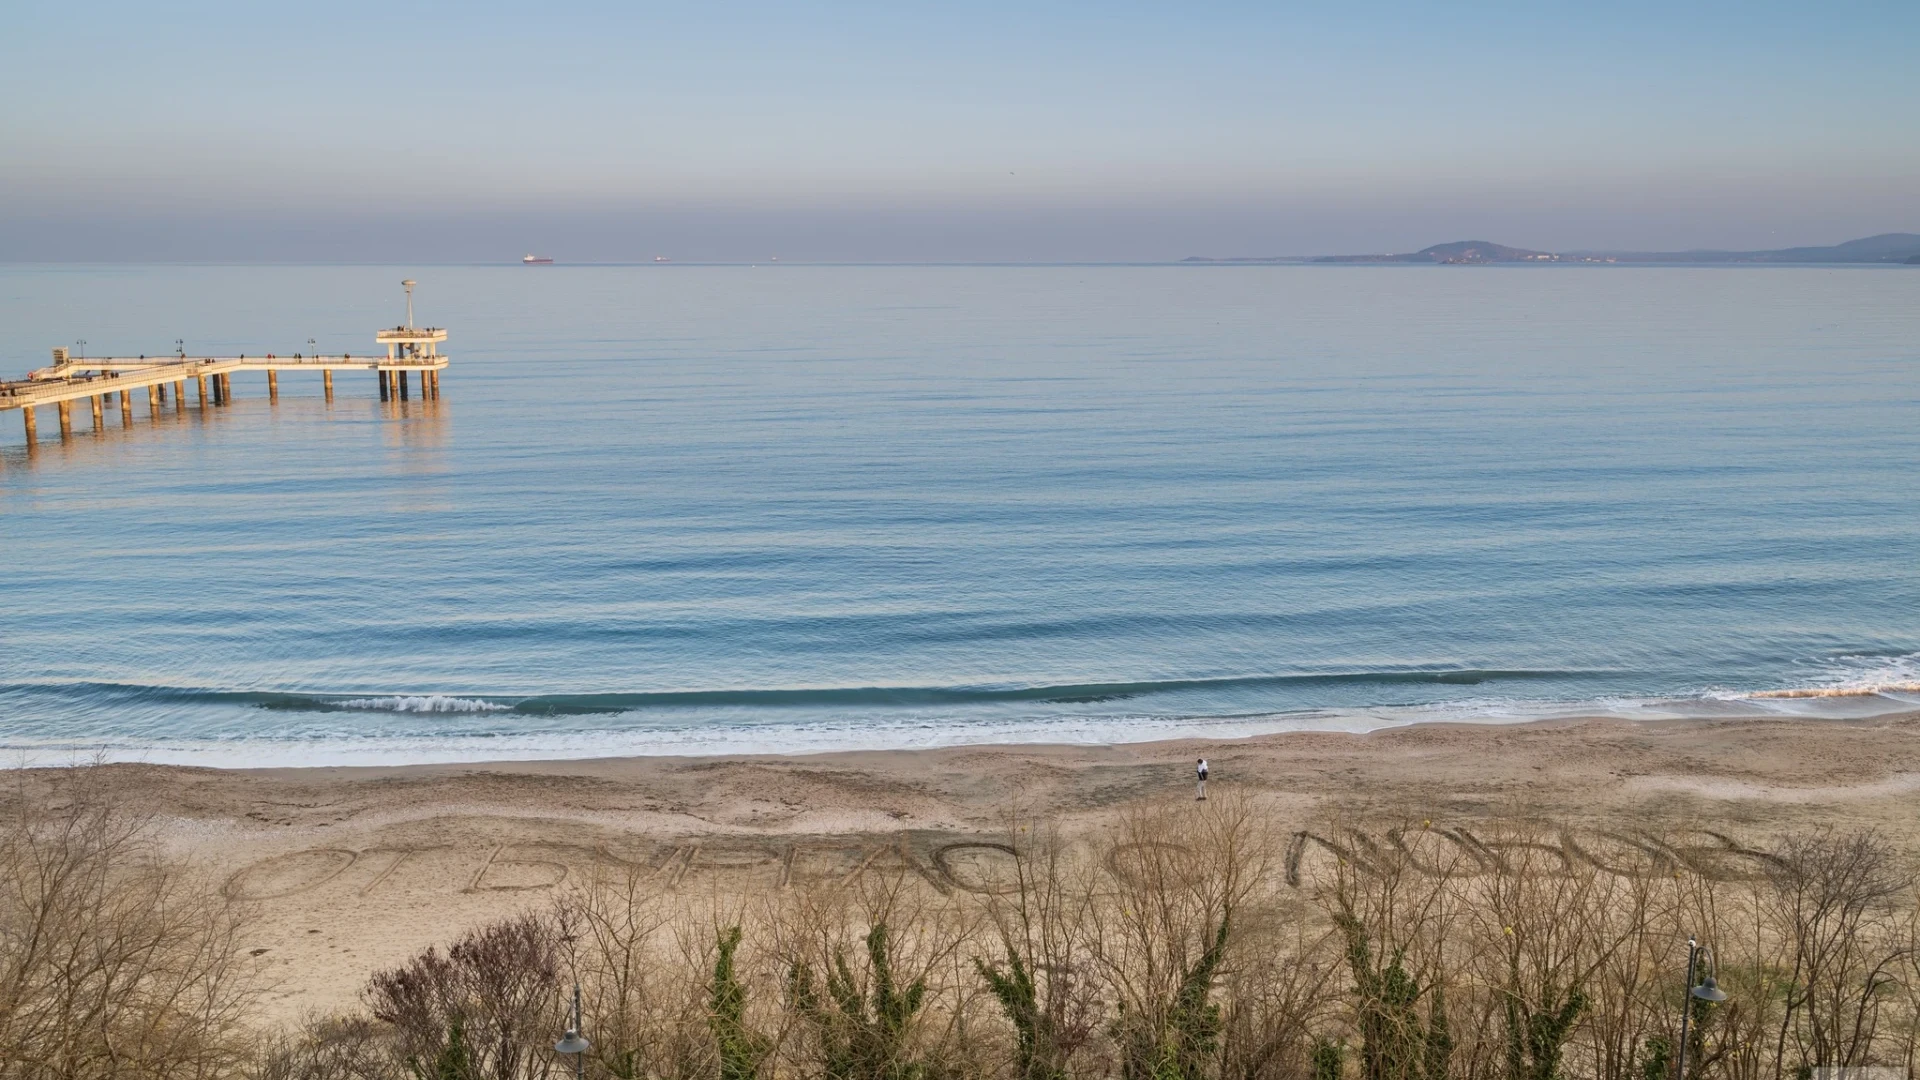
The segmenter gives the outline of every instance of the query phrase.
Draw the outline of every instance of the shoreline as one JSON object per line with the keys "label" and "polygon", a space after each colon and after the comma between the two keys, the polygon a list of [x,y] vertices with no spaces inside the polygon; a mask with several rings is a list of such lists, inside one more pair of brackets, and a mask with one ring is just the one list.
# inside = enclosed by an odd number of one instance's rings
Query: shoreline
{"label": "shoreline", "polygon": [[[1912,723],[1920,736],[1920,708],[1904,705],[1859,717],[1756,713],[1698,716],[1629,717],[1601,713],[1504,719],[1396,719],[1365,729],[1296,729],[1221,736],[1192,735],[1111,742],[1017,741],[783,751],[612,754],[571,757],[508,757],[380,764],[346,764],[227,766],[144,761],[105,761],[101,765],[201,771],[224,774],[299,775],[325,772],[373,777],[422,773],[575,771],[600,766],[616,769],[658,765],[708,766],[725,763],[770,763],[987,753],[1050,756],[1145,753],[1150,755],[1173,748],[1254,746],[1268,742],[1327,739],[1378,740],[1412,730],[1459,732],[1535,732],[1587,727],[1669,733],[1703,727],[1766,725],[1876,726]],[[27,771],[69,766],[25,765]]]}
{"label": "shoreline", "polygon": [[[473,767],[610,760],[692,760],[807,757],[847,753],[933,753],[942,751],[1038,748],[1095,749],[1181,742],[1202,743],[1238,742],[1291,735],[1336,734],[1364,735],[1416,727],[1449,726],[1507,728],[1559,723],[1693,724],[1748,720],[1828,722],[1873,721],[1920,712],[1920,704],[1885,692],[1920,692],[1920,683],[1904,682],[1887,687],[1813,687],[1722,696],[1635,699],[1607,709],[1591,703],[1511,703],[1508,707],[1476,709],[1444,704],[1318,708],[1279,713],[1063,718],[1049,725],[983,720],[952,724],[945,716],[918,717],[905,724],[898,717],[762,727],[722,723],[491,735],[421,735],[367,739],[348,737],[214,740],[127,745],[131,742],[0,747],[13,770],[109,763],[241,772],[287,768]],[[929,729],[954,735],[953,741],[928,740]]]}
{"label": "shoreline", "polygon": [[1558,831],[1584,848],[1655,833],[1721,858],[1795,829],[1829,825],[1878,829],[1902,847],[1920,853],[1920,710],[1864,720],[1755,716],[1709,720],[1560,719],[1501,725],[1438,721],[1361,733],[1291,732],[1228,740],[1180,739],[1097,747],[1051,744],[820,753],[242,769],[130,764],[16,771],[20,794],[46,806],[90,783],[149,815],[161,849],[194,864],[257,915],[247,934],[260,976],[270,985],[265,1014],[279,1022],[351,1003],[369,974],[472,926],[528,908],[607,868],[637,868],[689,896],[749,898],[770,890],[844,881],[873,869],[947,876],[946,886],[967,889],[964,852],[989,855],[1006,837],[1013,808],[1082,835],[1108,826],[1130,805],[1193,798],[1192,760],[1205,755],[1212,765],[1211,793],[1244,796],[1275,829],[1332,836],[1340,829],[1383,831],[1410,822],[1487,831],[1520,821]]}
{"label": "shoreline", "polygon": [[[1503,746],[1537,740],[1551,733],[1578,732],[1584,742],[1634,742],[1633,736],[1650,739],[1739,733],[1743,738],[1768,733],[1797,740],[1875,732],[1912,734],[1920,752],[1920,709],[1907,707],[1863,716],[1820,716],[1762,713],[1715,716],[1634,718],[1600,714],[1502,720],[1408,720],[1359,730],[1301,729],[1221,736],[1192,735],[1121,742],[990,742],[859,749],[485,758],[384,764],[206,765],[163,761],[75,759],[63,764],[24,763],[9,770],[21,775],[55,775],[93,770],[140,774],[150,782],[176,774],[281,783],[328,780],[352,783],[426,781],[467,776],[564,776],[637,782],[676,773],[739,767],[771,768],[821,766],[886,771],[943,759],[1025,759],[1055,768],[1172,765],[1203,755],[1213,762],[1218,781],[1222,767],[1239,757],[1295,749],[1327,757],[1373,748],[1401,750],[1400,744],[1446,744],[1487,740]],[[1272,777],[1240,777],[1260,788],[1271,786]],[[1709,757],[1696,764],[1725,763]]]}

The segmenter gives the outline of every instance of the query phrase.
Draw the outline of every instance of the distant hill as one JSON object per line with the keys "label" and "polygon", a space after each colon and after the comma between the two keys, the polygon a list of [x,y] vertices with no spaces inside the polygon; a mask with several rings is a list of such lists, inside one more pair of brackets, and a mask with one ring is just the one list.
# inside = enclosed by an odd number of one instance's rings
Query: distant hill
{"label": "distant hill", "polygon": [[1504,262],[1552,261],[1556,256],[1552,253],[1509,247],[1485,241],[1458,241],[1434,245],[1413,253],[1380,255],[1320,256],[1311,261],[1321,263],[1356,262],[1396,262],[1452,264],[1478,264]]}
{"label": "distant hill", "polygon": [[1434,245],[1413,253],[1225,258],[1189,257],[1184,263],[1363,263],[1468,264],[1581,262],[1714,264],[1719,263],[1854,264],[1890,263],[1920,265],[1920,233],[1887,233],[1828,246],[1752,251],[1699,250],[1670,252],[1582,251],[1555,253],[1509,247],[1485,241],[1459,241]]}
{"label": "distant hill", "polygon": [[1920,234],[1904,233],[1886,233],[1829,246],[1750,251],[1624,252],[1613,256],[1622,261],[1677,262],[1807,263],[1906,263],[1920,255]]}

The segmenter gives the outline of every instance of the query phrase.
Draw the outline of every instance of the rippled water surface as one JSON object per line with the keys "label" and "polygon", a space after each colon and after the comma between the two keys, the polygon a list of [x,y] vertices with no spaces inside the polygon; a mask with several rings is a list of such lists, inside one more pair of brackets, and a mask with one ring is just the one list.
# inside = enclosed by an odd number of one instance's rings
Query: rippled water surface
{"label": "rippled water surface", "polygon": [[1564,713],[1881,712],[1920,702],[1920,270],[1819,268],[1045,267],[373,267],[41,268],[0,266],[0,365],[15,377],[62,343],[101,353],[220,352],[373,351],[372,331],[401,317],[399,277],[416,277],[419,316],[451,332],[441,401],[380,404],[370,375],[342,376],[330,407],[314,375],[284,376],[277,406],[258,375],[238,375],[231,407],[136,418],[61,443],[49,409],[29,455],[17,413],[0,414],[0,746],[21,761],[91,755],[228,764],[805,749],[1015,740],[1108,740]]}

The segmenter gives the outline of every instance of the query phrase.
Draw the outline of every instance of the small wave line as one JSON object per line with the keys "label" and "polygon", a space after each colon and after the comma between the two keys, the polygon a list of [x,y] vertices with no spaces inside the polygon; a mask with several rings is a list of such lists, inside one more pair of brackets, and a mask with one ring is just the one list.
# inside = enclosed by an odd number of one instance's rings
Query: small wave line
{"label": "small wave line", "polygon": [[1845,685],[1822,687],[1793,688],[1754,692],[1745,696],[1752,699],[1799,699],[1865,697],[1879,696],[1891,693],[1920,693],[1920,682],[1892,682],[1868,685]]}

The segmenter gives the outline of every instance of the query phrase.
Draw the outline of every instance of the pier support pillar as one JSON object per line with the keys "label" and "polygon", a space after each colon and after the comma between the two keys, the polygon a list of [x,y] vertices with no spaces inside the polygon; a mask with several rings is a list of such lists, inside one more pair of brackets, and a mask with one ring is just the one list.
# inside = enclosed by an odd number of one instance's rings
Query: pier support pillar
{"label": "pier support pillar", "polygon": [[72,436],[72,426],[71,401],[62,401],[57,404],[57,411],[62,441],[69,440]]}
{"label": "pier support pillar", "polygon": [[123,428],[131,426],[132,418],[132,411],[130,391],[123,390],[118,392],[120,410]]}
{"label": "pier support pillar", "polygon": [[409,396],[409,386],[410,380],[408,372],[402,371],[397,373],[398,377],[398,383],[399,399],[403,401],[408,400]]}
{"label": "pier support pillar", "polygon": [[184,380],[177,380],[174,384],[174,395],[176,412],[184,412],[185,404],[185,384]]}
{"label": "pier support pillar", "polygon": [[332,403],[333,399],[333,386],[332,371],[329,369],[323,371],[323,383],[325,399],[327,403]]}
{"label": "pier support pillar", "polygon": [[269,370],[267,374],[270,404],[277,403],[277,371],[273,370]]}
{"label": "pier support pillar", "polygon": [[103,429],[103,417],[104,403],[102,395],[94,395],[90,397],[92,425],[92,430],[97,433]]}
{"label": "pier support pillar", "polygon": [[378,370],[379,392],[380,400],[384,402],[390,400],[390,383],[389,374],[385,369]]}
{"label": "pier support pillar", "polygon": [[166,383],[156,384],[158,396],[158,401],[162,406],[166,403],[168,395],[168,388]]}
{"label": "pier support pillar", "polygon": [[157,419],[160,412],[160,391],[158,385],[148,385],[147,390],[147,399],[150,419]]}
{"label": "pier support pillar", "polygon": [[198,404],[203,409],[208,405],[208,380],[205,374],[197,376],[198,394]]}
{"label": "pier support pillar", "polygon": [[22,408],[22,412],[26,443],[31,448],[37,440],[37,425],[36,410],[34,406],[29,405]]}
{"label": "pier support pillar", "polygon": [[230,404],[234,396],[231,379],[231,373],[224,373],[219,376],[221,395],[221,403],[225,405]]}

